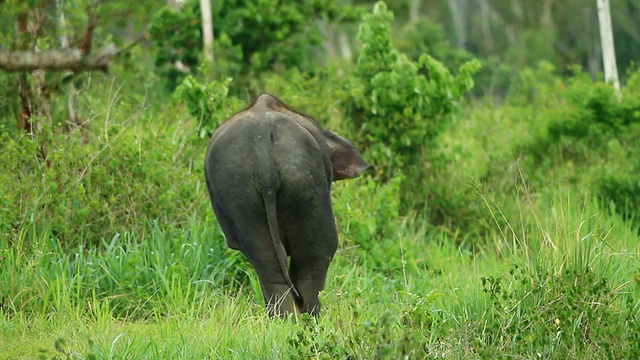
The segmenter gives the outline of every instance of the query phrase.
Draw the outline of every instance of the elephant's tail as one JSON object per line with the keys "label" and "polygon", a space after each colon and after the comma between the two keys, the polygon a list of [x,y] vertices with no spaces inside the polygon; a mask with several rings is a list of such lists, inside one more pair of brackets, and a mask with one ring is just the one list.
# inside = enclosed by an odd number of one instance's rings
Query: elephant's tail
{"label": "elephant's tail", "polygon": [[296,302],[300,306],[304,303],[301,295],[294,285],[290,278],[287,265],[287,256],[285,248],[280,235],[277,217],[275,190],[267,189],[262,192],[266,212],[267,220],[275,253],[280,266],[281,271],[289,287]]}

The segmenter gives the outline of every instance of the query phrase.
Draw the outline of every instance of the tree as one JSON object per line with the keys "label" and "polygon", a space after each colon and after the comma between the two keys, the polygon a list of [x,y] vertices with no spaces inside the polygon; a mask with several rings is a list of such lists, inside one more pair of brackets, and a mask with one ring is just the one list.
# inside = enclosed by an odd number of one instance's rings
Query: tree
{"label": "tree", "polygon": [[[84,0],[77,0],[72,2],[52,0],[45,0],[34,3],[17,1],[0,1],[3,10],[0,14],[0,69],[5,71],[0,74],[0,82],[8,85],[0,87],[8,90],[5,97],[10,101],[1,109],[8,115],[19,104],[19,117],[17,128],[28,133],[32,133],[41,129],[44,121],[52,122],[54,115],[51,109],[60,109],[65,107],[50,107],[51,101],[59,95],[66,96],[65,92],[69,91],[67,98],[67,121],[60,119],[55,123],[66,124],[67,128],[86,125],[74,108],[75,90],[72,79],[82,79],[82,72],[99,70],[106,73],[110,64],[116,56],[122,52],[117,45],[123,42],[118,36],[112,36],[104,29],[109,27],[112,32],[122,35],[122,26],[131,24],[135,13],[149,14],[148,9],[158,5],[153,1],[144,1],[138,4],[132,5],[121,2],[96,2]],[[123,47],[127,50],[131,45]],[[3,116],[4,120],[10,116]]]}
{"label": "tree", "polygon": [[[350,5],[344,5],[338,0],[315,0],[300,2],[289,2],[277,0],[228,0],[214,2],[211,11],[216,23],[216,61],[215,72],[234,77],[237,83],[254,81],[264,71],[278,71],[289,68],[312,71],[322,53],[317,51],[322,43],[322,37],[316,25],[318,20],[327,23],[356,20],[358,14]],[[177,12],[172,9],[164,9],[156,16],[151,31],[152,37],[157,49],[156,62],[159,71],[168,75],[168,88],[173,89],[186,74],[173,66],[178,59],[190,69],[197,67],[203,48],[202,19],[206,18],[201,12],[204,8],[198,0],[187,0]],[[227,63],[238,64],[235,74],[219,70],[232,68]]]}
{"label": "tree", "polygon": [[603,58],[604,71],[605,75],[605,81],[613,83],[614,88],[618,91],[620,88],[618,77],[614,43],[611,22],[610,8],[608,0],[597,0],[600,35]]}
{"label": "tree", "polygon": [[456,30],[456,37],[457,39],[456,44],[460,47],[465,47],[467,32],[465,26],[466,23],[465,19],[466,0],[448,0],[447,3],[449,7],[451,14],[452,21]]}
{"label": "tree", "polygon": [[206,61],[213,63],[214,61],[213,45],[214,37],[212,17],[211,10],[211,4],[210,0],[200,0],[200,6],[202,17],[202,25],[203,41],[204,57]]}
{"label": "tree", "polygon": [[[19,96],[21,109],[18,128],[30,132],[34,130],[31,119],[34,115],[34,111],[50,120],[51,116],[49,103],[51,94],[51,90],[46,81],[46,70],[62,71],[67,70],[76,73],[93,70],[99,70],[106,71],[110,61],[117,55],[118,51],[113,43],[109,43],[100,50],[92,52],[93,35],[97,19],[95,13],[88,7],[86,14],[86,24],[81,31],[82,35],[76,34],[75,39],[71,44],[68,40],[66,33],[61,32],[66,44],[65,48],[44,48],[50,44],[41,45],[47,31],[56,32],[58,23],[54,19],[65,19],[57,16],[58,3],[53,1],[44,1],[34,8],[30,8],[25,4],[4,3],[6,12],[16,14],[16,37],[11,46],[11,50],[0,50],[0,69],[9,72],[19,72],[18,77]],[[31,87],[30,82],[34,83],[35,92]]]}

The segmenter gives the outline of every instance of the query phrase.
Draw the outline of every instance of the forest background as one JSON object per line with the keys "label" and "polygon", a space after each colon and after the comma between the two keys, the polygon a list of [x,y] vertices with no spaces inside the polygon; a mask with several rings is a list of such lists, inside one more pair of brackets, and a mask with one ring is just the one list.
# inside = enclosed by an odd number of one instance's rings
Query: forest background
{"label": "forest background", "polygon": [[[203,46],[201,1],[0,1],[0,252],[0,358],[494,358],[640,358],[640,69],[640,0],[612,0],[610,6],[621,90],[604,82],[596,1],[556,0],[340,1],[227,0],[210,4],[215,37],[211,50]],[[353,141],[372,167],[363,178],[333,184],[333,202],[341,242],[322,296],[323,314],[318,319],[303,317],[296,322],[266,318],[255,274],[240,253],[226,249],[203,184],[203,159],[209,136],[219,124],[265,91]],[[49,60],[46,67],[28,65]]]}

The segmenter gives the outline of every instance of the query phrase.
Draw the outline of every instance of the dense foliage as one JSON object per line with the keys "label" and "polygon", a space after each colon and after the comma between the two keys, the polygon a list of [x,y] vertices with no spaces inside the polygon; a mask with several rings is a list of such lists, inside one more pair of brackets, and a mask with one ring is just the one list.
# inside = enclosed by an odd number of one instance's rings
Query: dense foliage
{"label": "dense foliage", "polygon": [[[280,72],[285,69],[296,68],[308,72],[314,72],[322,53],[318,50],[322,42],[322,37],[312,20],[331,23],[352,22],[357,18],[358,11],[351,6],[343,4],[336,0],[317,0],[294,3],[273,0],[259,1],[213,1],[212,15],[215,20],[216,36],[215,51],[217,55],[214,73],[219,77],[233,77],[243,86],[257,81],[265,71],[273,71]],[[166,76],[168,88],[173,89],[181,78],[185,77],[185,70],[175,66],[177,61],[189,68],[197,68],[202,41],[200,25],[199,0],[189,0],[178,10],[167,7],[160,10],[152,22],[151,33],[156,49],[156,63],[160,72]]]}
{"label": "dense foliage", "polygon": [[394,15],[388,11],[384,3],[379,3],[374,7],[373,14],[365,15],[358,37],[362,45],[357,61],[354,80],[348,90],[350,98],[348,105],[352,109],[350,114],[361,137],[376,165],[385,164],[392,169],[402,169],[405,164],[418,162],[422,155],[434,151],[436,138],[446,126],[444,120],[450,115],[456,104],[473,85],[471,75],[480,68],[477,62],[469,62],[462,65],[457,76],[452,76],[445,66],[425,53],[415,62],[408,59],[405,54],[398,52],[393,46],[388,32]]}
{"label": "dense foliage", "polygon": [[[482,29],[460,40],[451,19],[443,20],[443,6],[424,2],[422,11],[439,10],[412,20],[411,2],[385,2],[318,0],[295,6],[292,1],[216,1],[213,10],[216,39],[214,65],[201,61],[200,8],[195,0],[174,9],[163,2],[141,2],[136,13],[117,1],[94,9],[104,19],[95,31],[95,47],[112,40],[124,44],[146,25],[141,41],[110,64],[110,72],[77,74],[44,73],[54,91],[48,99],[49,114],[33,110],[31,131],[15,128],[21,114],[14,74],[1,73],[0,134],[0,348],[0,357],[83,358],[315,358],[319,359],[474,358],[638,358],[640,354],[640,212],[640,72],[629,65],[619,93],[582,66],[564,67],[565,59],[540,39],[560,39],[571,36],[552,26],[541,30],[537,12],[517,12],[518,6],[554,10],[545,21],[585,6],[580,1],[514,1],[501,3],[454,0],[446,4],[462,4],[464,19],[475,9],[481,15],[467,23]],[[216,127],[262,92],[269,92],[355,143],[372,166],[361,178],[333,184],[333,205],[341,243],[330,269],[321,318],[300,317],[294,322],[266,318],[256,276],[240,252],[228,249],[214,217],[203,181],[202,166],[208,139]],[[56,46],[62,34],[80,34],[88,17],[84,1],[78,0],[75,7],[40,7],[33,11],[15,1],[0,2],[0,47],[15,47],[11,24],[20,13],[47,24],[30,46]],[[351,34],[353,59],[331,57],[337,34]],[[68,94],[72,93],[86,126],[69,126]],[[510,26],[515,42],[495,34],[509,10],[517,15]],[[57,29],[55,14],[65,14],[73,28]],[[614,16],[625,3],[631,13],[639,8],[634,1],[612,3]],[[633,26],[621,19],[615,30],[629,35]],[[586,50],[577,44],[568,58],[577,60]],[[488,28],[482,27],[486,10],[495,11]],[[28,76],[29,86],[37,93],[37,72]],[[479,36],[488,31],[494,44]]]}
{"label": "dense foliage", "polygon": [[[437,139],[446,127],[451,114],[464,94],[473,87],[472,75],[481,67],[477,61],[470,61],[461,65],[454,77],[442,63],[427,54],[422,54],[417,61],[412,61],[403,53],[395,49],[388,34],[393,17],[384,3],[377,3],[371,15],[365,15],[358,36],[362,44],[354,71],[354,76],[348,87],[349,98],[346,104],[357,132],[357,137],[366,149],[372,164],[378,172],[378,178],[384,180],[394,176],[404,176],[403,188],[411,188],[415,191],[402,197],[405,210],[409,207],[425,210],[427,206],[433,209],[442,209],[446,201],[438,195],[443,187],[440,179],[435,179],[431,174],[444,171],[442,163],[447,160],[437,157]],[[434,221],[443,211],[431,211],[430,221]],[[425,182],[426,177],[436,181]],[[410,164],[420,164],[420,166],[406,166]]]}

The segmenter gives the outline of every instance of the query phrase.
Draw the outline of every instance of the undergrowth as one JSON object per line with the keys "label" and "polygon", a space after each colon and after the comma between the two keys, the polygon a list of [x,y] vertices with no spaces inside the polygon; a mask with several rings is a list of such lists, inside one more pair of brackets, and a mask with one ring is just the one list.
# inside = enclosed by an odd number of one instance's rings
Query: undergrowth
{"label": "undergrowth", "polygon": [[[204,186],[201,167],[209,133],[242,105],[232,79],[208,83],[196,74],[185,78],[171,97],[141,91],[153,78],[123,86],[96,81],[95,88],[83,90],[83,103],[91,112],[86,138],[61,126],[44,127],[40,133],[21,134],[0,127],[0,260],[0,356],[11,358],[244,358],[385,359],[410,358],[640,358],[640,278],[638,226],[638,73],[634,74],[618,96],[610,86],[574,71],[568,79],[560,78],[549,64],[523,70],[501,107],[471,101],[459,107],[478,65],[472,61],[451,72],[429,56],[410,59],[393,47],[387,33],[393,15],[380,4],[361,29],[362,50],[357,65],[338,74],[330,65],[311,74],[290,70],[285,77],[274,73],[259,79],[286,102],[357,143],[374,166],[362,178],[333,184],[333,206],[340,234],[340,247],[331,265],[320,318],[269,319],[264,310],[256,275],[240,252],[229,250],[214,218]],[[246,93],[266,91],[254,87]]]}

